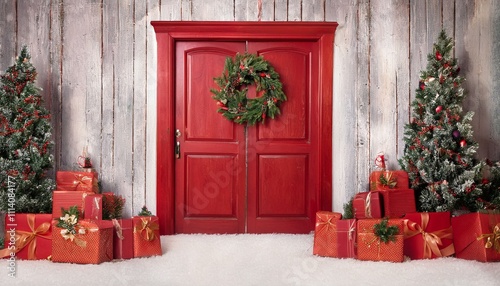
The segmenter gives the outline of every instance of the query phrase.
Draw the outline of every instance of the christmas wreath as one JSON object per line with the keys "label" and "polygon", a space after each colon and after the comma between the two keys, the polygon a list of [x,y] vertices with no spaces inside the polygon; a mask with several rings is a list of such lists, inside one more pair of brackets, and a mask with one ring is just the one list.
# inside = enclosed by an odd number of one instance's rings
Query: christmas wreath
{"label": "christmas wreath", "polygon": [[[260,56],[246,53],[244,54],[236,54],[235,58],[229,57],[226,59],[223,74],[219,77],[214,78],[219,89],[211,89],[218,106],[218,112],[228,119],[240,124],[248,123],[253,126],[256,122],[265,122],[266,117],[274,118],[276,114],[280,114],[279,104],[287,99],[282,89],[282,84],[279,79],[279,75],[269,63]],[[256,83],[257,96],[254,98],[247,98],[247,86]]]}

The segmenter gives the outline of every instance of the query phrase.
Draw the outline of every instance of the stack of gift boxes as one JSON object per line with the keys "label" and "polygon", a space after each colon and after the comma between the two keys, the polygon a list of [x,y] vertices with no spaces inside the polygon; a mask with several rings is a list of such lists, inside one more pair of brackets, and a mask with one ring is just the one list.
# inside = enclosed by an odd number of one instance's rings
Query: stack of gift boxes
{"label": "stack of gift boxes", "polygon": [[114,215],[103,218],[103,210],[110,212],[109,208],[114,206],[115,200],[122,200],[122,207],[125,200],[111,192],[105,193],[99,193],[98,174],[91,169],[81,171],[57,171],[56,176],[56,188],[53,192],[53,214],[17,214],[13,217],[6,216],[6,226],[16,226],[11,228],[6,227],[6,240],[11,237],[15,237],[15,247],[5,242],[5,249],[0,250],[0,256],[6,257],[15,255],[15,259],[49,259],[55,262],[61,262],[85,264],[97,264],[115,259],[128,259],[162,255],[158,221],[158,217],[154,216],[144,207],[142,212],[137,216],[125,219],[121,218],[121,208]]}
{"label": "stack of gift boxes", "polygon": [[458,258],[486,262],[500,261],[500,213],[472,213],[451,217],[450,212],[416,212],[415,198],[413,190],[409,188],[408,174],[401,170],[390,171],[382,170],[371,172],[369,180],[370,185],[369,191],[360,193],[354,196],[352,203],[353,218],[343,218],[341,213],[323,211],[317,212],[314,239],[313,255],[340,258],[354,258],[360,260],[402,262],[406,260],[431,259],[442,257],[453,256]]}

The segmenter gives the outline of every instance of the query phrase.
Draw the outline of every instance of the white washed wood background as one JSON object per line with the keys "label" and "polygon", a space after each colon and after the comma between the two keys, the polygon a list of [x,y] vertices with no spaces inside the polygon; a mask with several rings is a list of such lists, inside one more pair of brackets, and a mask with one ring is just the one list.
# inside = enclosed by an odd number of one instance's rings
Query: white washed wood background
{"label": "white washed wood background", "polygon": [[380,150],[385,152],[391,168],[398,168],[397,161],[404,149],[402,138],[405,123],[409,120],[411,110],[409,105],[417,88],[419,72],[426,68],[427,56],[441,29],[445,29],[456,41],[455,55],[466,78],[465,88],[469,95],[464,108],[477,112],[473,121],[476,140],[480,143],[480,158],[500,159],[500,98],[500,1],[490,0],[229,0],[0,0],[0,69],[4,70],[12,64],[22,45],[27,44],[39,73],[38,85],[44,89],[43,95],[53,115],[56,167],[61,170],[73,169],[77,157],[86,145],[101,177],[104,190],[122,194],[127,200],[125,215],[136,214],[144,204],[156,212],[156,42],[151,20],[289,21],[334,21],[339,23],[335,39],[334,76],[333,169],[333,209],[341,212],[343,203],[355,193],[367,190],[367,180],[375,156]]}

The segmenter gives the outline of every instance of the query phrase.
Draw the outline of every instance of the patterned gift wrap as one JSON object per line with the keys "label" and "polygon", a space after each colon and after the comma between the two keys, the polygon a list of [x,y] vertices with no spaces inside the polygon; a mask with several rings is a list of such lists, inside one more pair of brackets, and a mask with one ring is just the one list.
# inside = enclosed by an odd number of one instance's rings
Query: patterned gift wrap
{"label": "patterned gift wrap", "polygon": [[56,176],[56,185],[58,190],[65,191],[78,191],[92,193],[99,193],[98,181],[98,177],[97,173],[93,172],[87,172],[65,171],[57,171]]}
{"label": "patterned gift wrap", "polygon": [[159,231],[158,217],[154,216],[136,216],[132,218],[133,222],[134,248],[134,258],[142,257],[146,257],[158,255],[162,255],[161,243]]}
{"label": "patterned gift wrap", "polygon": [[[20,213],[13,216],[6,215],[5,220],[5,249],[0,250],[0,257],[10,257],[14,252],[16,259],[36,260],[45,259],[50,257],[52,250],[52,230],[51,226],[52,216],[51,214],[22,214]],[[15,242],[13,244],[9,244],[11,241],[11,237],[15,238]]]}
{"label": "patterned gift wrap", "polygon": [[453,235],[451,224],[451,216],[449,212],[426,212],[422,213],[413,213],[407,214],[404,218],[404,235],[405,239],[404,244],[404,254],[412,259],[426,259],[450,256],[454,254]]}
{"label": "patterned gift wrap", "polygon": [[388,219],[388,226],[394,225],[398,227],[400,233],[396,235],[396,242],[390,241],[387,243],[382,242],[379,237],[376,236],[374,232],[374,226],[382,221],[382,219],[362,219],[357,221],[357,259],[361,260],[378,261],[403,262],[404,259],[403,252],[404,239],[403,234],[403,220],[399,219]]}
{"label": "patterned gift wrap", "polygon": [[338,253],[336,247],[337,243],[336,232],[337,229],[336,222],[342,218],[340,213],[325,211],[318,211],[316,214],[316,220],[314,237],[314,241],[313,254],[321,256],[337,257]]}
{"label": "patterned gift wrap", "polygon": [[371,191],[393,189],[409,189],[409,179],[407,171],[400,170],[388,171],[384,170],[382,171],[372,171],[369,178],[370,188]]}
{"label": "patterned gift wrap", "polygon": [[77,234],[73,240],[64,238],[61,233],[63,229],[56,227],[58,221],[54,220],[52,225],[54,233],[52,243],[52,262],[62,262],[82,264],[98,264],[113,260],[113,225],[111,221],[93,221],[81,220],[78,222],[81,228],[85,229],[85,234]]}
{"label": "patterned gift wrap", "polygon": [[384,207],[384,216],[390,218],[402,218],[405,214],[410,213],[416,212],[416,207],[414,193],[413,189],[391,189],[389,190],[384,190],[378,191],[382,194],[382,198]]}
{"label": "patterned gift wrap", "polygon": [[481,213],[477,212],[454,217],[452,217],[451,221],[453,229],[453,235],[455,250],[455,256],[458,258],[470,260],[475,260],[483,262],[491,262],[500,261],[500,213]]}
{"label": "patterned gift wrap", "polygon": [[353,203],[354,215],[356,219],[369,218],[383,218],[383,210],[382,206],[383,206],[381,195],[378,191],[371,191],[369,192],[362,192],[355,195],[353,199]]}

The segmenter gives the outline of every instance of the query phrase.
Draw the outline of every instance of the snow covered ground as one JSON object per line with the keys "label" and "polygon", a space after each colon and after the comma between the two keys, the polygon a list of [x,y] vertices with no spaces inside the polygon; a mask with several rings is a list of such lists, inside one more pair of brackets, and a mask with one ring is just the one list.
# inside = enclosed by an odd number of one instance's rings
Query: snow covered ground
{"label": "snow covered ground", "polygon": [[63,285],[67,286],[86,285],[183,285],[189,286],[204,285],[216,286],[273,285],[408,285],[445,285],[480,285],[485,286],[500,285],[500,263],[484,263],[451,258],[407,261],[400,263],[358,261],[353,259],[340,259],[319,257],[312,255],[313,235],[267,234],[263,235],[241,234],[239,235],[184,235],[162,236],[163,255],[161,256],[103,263],[99,265],[84,265],[57,263],[46,261],[17,261],[17,276],[13,278],[8,277],[7,260],[0,261],[0,285]]}

